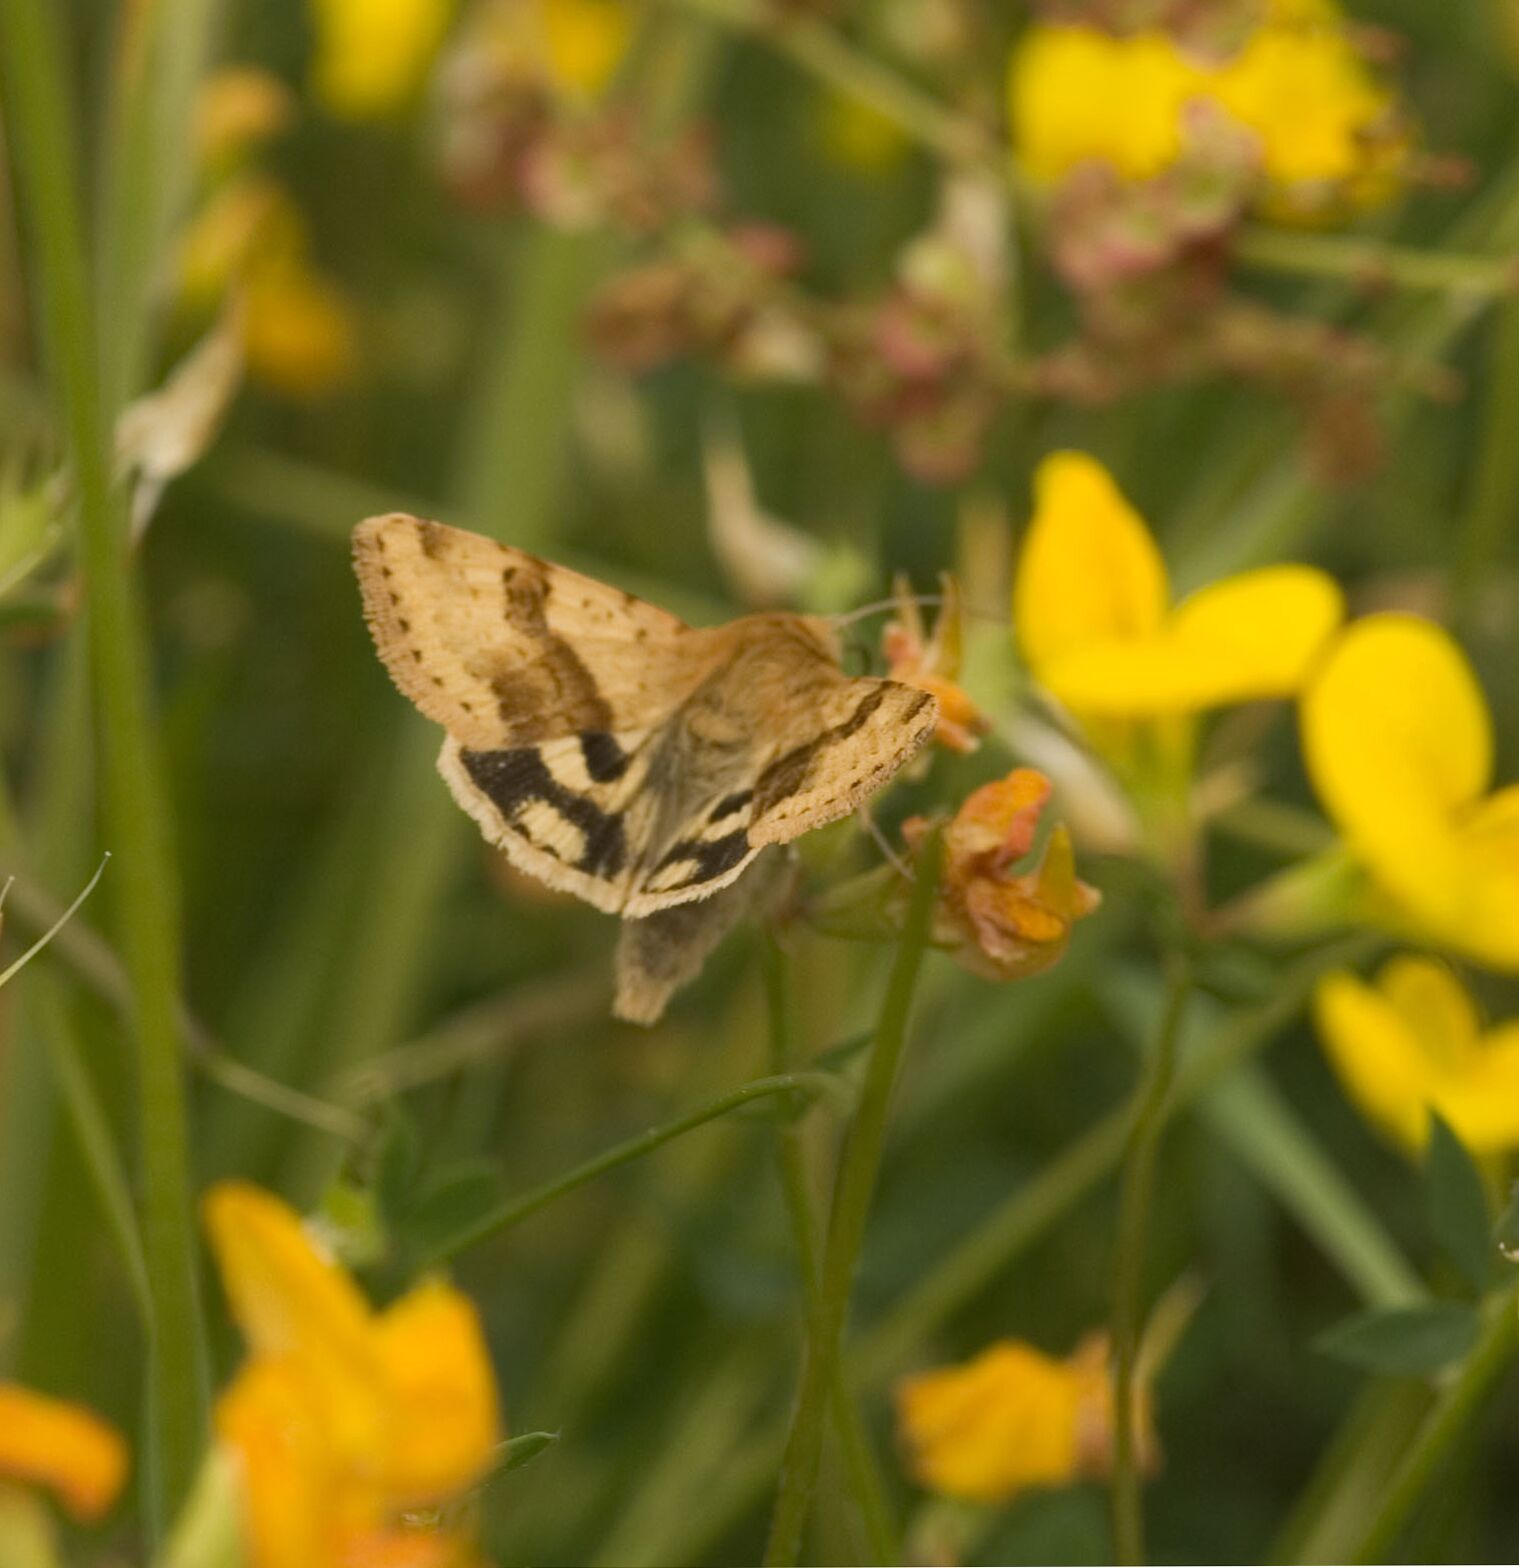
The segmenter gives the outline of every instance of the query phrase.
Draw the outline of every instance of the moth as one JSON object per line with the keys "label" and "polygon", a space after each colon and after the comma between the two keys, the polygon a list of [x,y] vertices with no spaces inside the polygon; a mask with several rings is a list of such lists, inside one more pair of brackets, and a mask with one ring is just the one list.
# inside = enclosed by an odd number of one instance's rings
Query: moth
{"label": "moth", "polygon": [[380,656],[400,691],[446,731],[438,768],[457,801],[516,868],[625,920],[617,955],[615,1013],[633,1021],[652,1023],[745,906],[745,891],[734,885],[765,851],[848,813],[901,769],[933,732],[938,707],[931,693],[891,680],[846,676],[836,631],[824,618],[768,612],[701,629],[625,591],[472,533],[400,513],[366,519],[353,532],[354,557],[366,618]]}

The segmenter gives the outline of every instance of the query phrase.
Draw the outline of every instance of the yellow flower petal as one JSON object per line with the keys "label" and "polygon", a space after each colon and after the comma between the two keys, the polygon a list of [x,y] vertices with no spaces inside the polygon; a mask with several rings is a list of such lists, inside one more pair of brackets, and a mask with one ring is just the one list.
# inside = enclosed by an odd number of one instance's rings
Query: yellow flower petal
{"label": "yellow flower petal", "polygon": [[1378,975],[1377,987],[1420,1043],[1421,1051],[1430,1064],[1442,1071],[1455,1072],[1467,1069],[1475,1057],[1481,1022],[1470,994],[1446,965],[1424,957],[1401,955],[1388,960]]}
{"label": "yellow flower petal", "polygon": [[1049,25],[1030,28],[1011,58],[1008,83],[1010,121],[1016,157],[1023,171],[1035,181],[1054,181],[1085,161],[1107,162],[1126,178],[1138,180],[1157,174],[1176,160],[1182,148],[1183,107],[1203,83],[1203,73],[1181,55],[1168,34],[1150,29],[1121,39],[1093,26]]}
{"label": "yellow flower petal", "polygon": [[1022,655],[1039,680],[1055,661],[1078,649],[1111,639],[1136,639],[1157,631],[1166,613],[1169,591],[1165,567],[1147,527],[1100,463],[1081,452],[1058,452],[1045,459],[1034,478],[1035,510],[1019,558],[1013,597],[1014,625]]}
{"label": "yellow flower petal", "polygon": [[558,88],[570,94],[593,98],[600,95],[608,86],[628,52],[637,18],[636,8],[627,0],[541,0],[542,26],[549,72]]}
{"label": "yellow flower petal", "polygon": [[1434,1093],[1434,1075],[1409,1024],[1385,996],[1347,972],[1336,972],[1321,981],[1314,996],[1314,1017],[1329,1060],[1351,1101],[1372,1122],[1407,1150],[1418,1151],[1427,1136],[1427,1110]]}
{"label": "yellow flower petal", "polygon": [[253,1568],[315,1568],[332,1561],[336,1545],[335,1506],[343,1477],[332,1433],[324,1420],[321,1390],[311,1380],[306,1364],[297,1355],[256,1360],[241,1372],[218,1401],[215,1418],[217,1434],[236,1456],[243,1496],[243,1529]]}
{"label": "yellow flower petal", "polygon": [[1400,902],[1441,932],[1459,931],[1468,921],[1471,869],[1457,835],[1457,813],[1473,804],[1487,785],[1492,765],[1491,727],[1485,701],[1467,660],[1447,633],[1431,623],[1403,614],[1378,614],[1353,624],[1333,647],[1301,703],[1302,738],[1308,770],[1321,801],[1359,859]]}
{"label": "yellow flower petal", "polygon": [[214,1185],[203,1201],[204,1219],[232,1311],[255,1356],[280,1357],[293,1353],[302,1356],[333,1382],[343,1382],[377,1398],[381,1379],[379,1359],[370,1341],[371,1317],[366,1303],[345,1271],[320,1252],[295,1211],[279,1199],[246,1182],[228,1181]]}
{"label": "yellow flower petal", "polygon": [[316,94],[332,114],[349,119],[382,118],[406,107],[415,97],[452,19],[455,0],[312,0],[312,14],[318,40],[312,74]]}
{"label": "yellow flower petal", "polygon": [[899,1430],[913,1475],[921,1484],[944,1495],[984,1503],[1003,1502],[1027,1487],[1068,1484],[1078,1477],[1078,1419],[1087,1387],[1080,1370],[1017,1341],[1002,1341],[962,1366],[932,1371],[901,1380],[895,1392]]}
{"label": "yellow flower petal", "polygon": [[1462,882],[1464,897],[1459,911],[1460,929],[1446,937],[1482,962],[1507,971],[1519,969],[1519,785],[1511,785],[1483,801],[1459,824],[1459,845],[1465,870]]}
{"label": "yellow flower petal", "polygon": [[391,1495],[415,1506],[469,1488],[485,1473],[502,1432],[493,1374],[476,1310],[467,1297],[439,1283],[419,1286],[380,1316],[376,1323],[376,1342],[394,1416],[384,1484]]}
{"label": "yellow flower petal", "polygon": [[215,307],[232,286],[255,269],[293,265],[304,257],[309,238],[305,220],[287,189],[272,177],[245,172],[222,187],[195,216],[181,242],[179,252],[179,285],[182,299],[193,308],[203,310]]}
{"label": "yellow flower petal", "polygon": [[1392,96],[1375,81],[1337,17],[1315,23],[1300,17],[1288,17],[1260,27],[1210,84],[1210,94],[1241,124],[1260,137],[1265,174],[1278,185],[1351,182],[1364,170],[1375,144],[1368,133],[1390,114]]}
{"label": "yellow flower petal", "polygon": [[353,307],[340,287],[302,261],[292,265],[263,268],[252,273],[244,293],[244,351],[249,373],[275,391],[297,398],[320,398],[352,382],[359,365],[359,331]]}
{"label": "yellow flower petal", "polygon": [[0,1477],[48,1487],[80,1520],[94,1520],[107,1512],[119,1493],[129,1464],[125,1441],[112,1427],[82,1406],[41,1395],[12,1384],[0,1383]]}
{"label": "yellow flower petal", "polygon": [[1343,614],[1343,598],[1331,577],[1310,567],[1286,565],[1245,573],[1200,590],[1184,601],[1158,631],[1149,637],[1098,642],[1050,660],[1041,673],[1041,681],[1074,712],[1111,717],[1148,717],[1192,713],[1211,707],[1243,701],[1291,696],[1299,689]]}
{"label": "yellow flower petal", "polygon": [[1519,1021],[1492,1031],[1483,1041],[1467,1079],[1444,1090],[1437,1104],[1442,1114],[1470,1149],[1478,1153],[1501,1153],[1519,1147]]}

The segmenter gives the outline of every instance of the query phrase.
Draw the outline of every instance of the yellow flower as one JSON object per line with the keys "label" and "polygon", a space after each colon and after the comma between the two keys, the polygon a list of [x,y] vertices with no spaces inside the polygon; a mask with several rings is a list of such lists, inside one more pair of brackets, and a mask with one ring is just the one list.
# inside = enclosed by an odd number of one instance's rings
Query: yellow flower
{"label": "yellow flower", "polygon": [[502,1434],[495,1387],[477,1316],[468,1300],[445,1285],[425,1282],[382,1313],[371,1312],[350,1277],[322,1254],[287,1205],[250,1185],[226,1181],[208,1193],[203,1212],[229,1301],[252,1355],[217,1404],[215,1429],[240,1464],[251,1568],[340,1568],[387,1564],[461,1565],[474,1559],[467,1533],[454,1527],[419,1528],[406,1515],[448,1502],[480,1481]]}
{"label": "yellow flower", "polygon": [[625,58],[638,14],[628,0],[540,0],[541,21],[550,74],[556,86],[569,94],[590,98],[599,96],[610,83]]}
{"label": "yellow flower", "polygon": [[319,272],[307,266],[261,269],[250,276],[245,291],[244,353],[249,372],[272,390],[295,398],[312,399],[322,397],[353,382],[359,367],[359,329],[354,309],[343,289]]}
{"label": "yellow flower", "polygon": [[[984,1504],[1005,1503],[1027,1488],[1066,1486],[1106,1474],[1111,1464],[1113,1406],[1108,1347],[1104,1336],[1091,1336],[1063,1361],[1015,1339],[999,1341],[963,1365],[921,1373],[901,1380],[894,1390],[899,1434],[912,1475],[924,1487],[946,1496]],[[1154,1454],[1147,1399],[1140,1400],[1140,1453]]]}
{"label": "yellow flower", "polygon": [[285,187],[268,175],[251,172],[240,174],[214,193],[194,218],[180,245],[180,298],[187,307],[200,313],[213,309],[235,288],[243,293],[243,352],[249,374],[277,392],[306,399],[324,396],[351,382],[358,371],[360,333],[355,310],[346,293],[311,261],[307,222]]}
{"label": "yellow flower", "polygon": [[286,187],[269,175],[251,172],[240,174],[217,189],[195,214],[181,240],[178,256],[180,299],[196,312],[214,309],[235,284],[251,272],[266,266],[288,266],[304,257],[310,240],[305,220]]}
{"label": "yellow flower", "polygon": [[1022,169],[1033,180],[1051,183],[1089,160],[1107,163],[1126,179],[1142,181],[1173,165],[1183,150],[1183,108],[1203,88],[1203,70],[1183,57],[1166,33],[1148,30],[1121,38],[1089,25],[1037,25],[1029,29],[1010,60],[1009,103],[1013,143]]}
{"label": "yellow flower", "polygon": [[640,14],[634,0],[489,0],[472,16],[460,49],[460,59],[469,61],[469,74],[489,75],[509,84],[545,86],[569,99],[594,100],[610,86],[627,55]]}
{"label": "yellow flower", "polygon": [[455,10],[455,0],[311,0],[316,34],[316,53],[312,70],[315,93],[327,109],[339,118],[356,120],[387,117],[406,108],[414,100],[441,44]]}
{"label": "yellow flower", "polygon": [[15,1481],[47,1487],[83,1522],[98,1519],[110,1508],[121,1490],[128,1466],[127,1447],[118,1432],[82,1406],[46,1397],[12,1384],[0,1383],[0,1480]]}
{"label": "yellow flower", "polygon": [[1391,93],[1379,83],[1360,56],[1338,10],[1324,0],[1275,0],[1235,54],[1220,61],[1189,57],[1169,35],[1153,29],[1119,37],[1088,25],[1047,24],[1030,27],[1010,60],[1008,88],[1013,141],[1020,167],[1034,182],[1055,183],[1083,163],[1104,163],[1127,181],[1148,180],[1180,162],[1194,137],[1193,106],[1210,105],[1235,129],[1250,134],[1258,148],[1265,204],[1280,217],[1318,217],[1328,206],[1367,205],[1392,195],[1409,146]]}
{"label": "yellow flower", "polygon": [[1301,724],[1306,763],[1316,792],[1355,858],[1387,901],[1386,922],[1501,969],[1519,970],[1519,784],[1492,793],[1493,743],[1490,714],[1477,680],[1459,647],[1444,629],[1411,615],[1386,613],[1361,619],[1337,640],[1301,702]]}
{"label": "yellow flower", "polygon": [[1407,152],[1407,140],[1399,124],[1393,95],[1373,77],[1331,7],[1278,3],[1236,56],[1219,72],[1209,92],[1237,123],[1256,134],[1277,215],[1292,216],[1298,204],[1310,214],[1322,201],[1322,187],[1354,206],[1371,205],[1395,193],[1398,168]]}
{"label": "yellow flower", "polygon": [[1021,653],[1037,681],[1080,718],[1133,719],[1185,715],[1244,701],[1291,696],[1300,688],[1342,615],[1342,598],[1332,579],[1314,568],[1288,565],[1247,572],[1199,590],[1172,608],[1166,569],[1149,531],[1100,463],[1082,454],[1062,451],[1044,460],[1035,480],[1035,512],[1019,557],[1012,611]]}
{"label": "yellow flower", "polygon": [[1427,1142],[1430,1110],[1437,1111],[1470,1149],[1479,1154],[1496,1153],[1519,1147],[1519,1020],[1483,1032],[1472,997],[1446,967],[1431,959],[1405,956],[1392,959],[1381,969],[1374,987],[1343,971],[1322,980],[1315,996],[1316,1022],[1328,1056],[1348,1095],[1369,1120],[1407,1151],[1417,1153]]}

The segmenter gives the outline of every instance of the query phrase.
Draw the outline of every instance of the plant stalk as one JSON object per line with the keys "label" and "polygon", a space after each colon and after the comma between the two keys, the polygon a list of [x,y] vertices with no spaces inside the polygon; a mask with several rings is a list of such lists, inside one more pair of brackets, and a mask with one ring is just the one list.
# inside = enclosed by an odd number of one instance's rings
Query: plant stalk
{"label": "plant stalk", "polygon": [[1167,998],[1145,1071],[1135,1093],[1130,1135],[1121,1182],[1112,1325],[1114,1408],[1114,1438],[1111,1498],[1116,1562],[1136,1565],[1144,1560],[1142,1495],[1135,1400],[1147,1232],[1156,1161],[1167,1118],[1167,1103],[1174,1083],[1180,1027],[1191,988],[1190,967],[1180,958],[1172,962]]}
{"label": "plant stalk", "polygon": [[821,1267],[817,1309],[810,1324],[796,1405],[781,1463],[778,1493],[765,1556],[767,1568],[780,1568],[797,1563],[821,1453],[824,1417],[835,1375],[855,1275],[882,1156],[891,1098],[906,1041],[911,1007],[928,942],[937,890],[941,838],[936,831],[927,839],[917,861],[915,882],[866,1072],[859,1105],[841,1157]]}
{"label": "plant stalk", "polygon": [[1519,1348],[1519,1294],[1510,1289],[1487,1302],[1485,1329],[1453,1381],[1444,1388],[1380,1494],[1380,1504],[1354,1548],[1350,1559],[1358,1563],[1387,1562],[1396,1537],[1426,1492],[1441,1463],[1459,1436],[1469,1428],[1482,1402]]}
{"label": "plant stalk", "polygon": [[[830,1394],[835,1432],[852,1493],[868,1538],[871,1561],[878,1564],[894,1563],[901,1557],[898,1536],[878,1466],[844,1364],[835,1360]],[[814,1321],[820,1309],[820,1219],[814,1199],[798,1120],[777,1120],[775,1135],[777,1163],[801,1279],[808,1323]],[[790,986],[785,953],[773,937],[767,937],[764,947],[770,1072],[778,1074],[793,1070],[795,1053],[790,1019]]]}
{"label": "plant stalk", "polygon": [[101,791],[104,822],[116,860],[111,878],[133,997],[143,1243],[152,1289],[146,1465],[153,1527],[161,1530],[193,1482],[204,1434],[205,1376],[190,1200],[182,1048],[176,1015],[180,990],[176,898],[149,696],[145,639],[125,552],[124,510],[112,483],[112,417],[100,382],[101,353],[80,214],[81,181],[57,12],[43,0],[0,0],[0,81],[34,248],[33,286],[77,495],[79,564],[85,587],[94,696],[102,745]]}

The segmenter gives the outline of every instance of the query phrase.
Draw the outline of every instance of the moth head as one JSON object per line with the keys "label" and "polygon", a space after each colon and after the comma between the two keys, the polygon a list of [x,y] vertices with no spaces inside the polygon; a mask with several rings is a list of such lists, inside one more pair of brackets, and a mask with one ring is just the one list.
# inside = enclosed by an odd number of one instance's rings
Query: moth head
{"label": "moth head", "polygon": [[751,646],[796,652],[799,647],[836,665],[842,660],[842,642],[833,622],[827,618],[784,612],[754,614],[732,624],[734,631],[742,629],[742,633]]}

